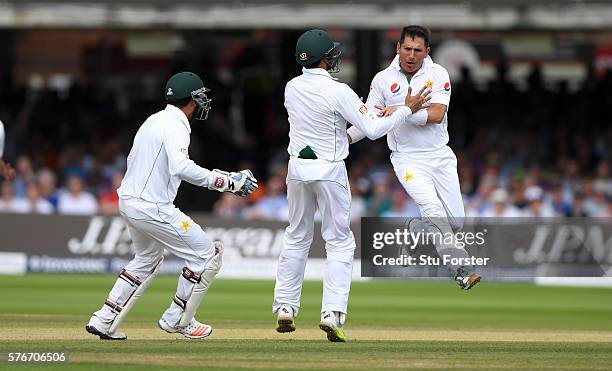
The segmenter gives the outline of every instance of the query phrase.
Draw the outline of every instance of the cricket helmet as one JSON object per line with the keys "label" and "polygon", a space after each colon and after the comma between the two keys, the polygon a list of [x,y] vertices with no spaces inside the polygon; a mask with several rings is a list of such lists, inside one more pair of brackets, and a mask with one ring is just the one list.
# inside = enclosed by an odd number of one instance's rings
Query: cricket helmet
{"label": "cricket helmet", "polygon": [[295,58],[298,64],[302,66],[310,65],[319,61],[325,59],[328,65],[327,71],[332,72],[338,72],[341,52],[340,43],[334,42],[326,31],[318,29],[311,29],[300,36],[296,44]]}
{"label": "cricket helmet", "polygon": [[205,120],[211,107],[211,99],[207,97],[206,93],[210,92],[210,89],[206,88],[201,78],[193,72],[179,72],[171,77],[167,82],[165,88],[165,100],[171,103],[189,98],[193,99],[198,107],[194,117],[199,120]]}

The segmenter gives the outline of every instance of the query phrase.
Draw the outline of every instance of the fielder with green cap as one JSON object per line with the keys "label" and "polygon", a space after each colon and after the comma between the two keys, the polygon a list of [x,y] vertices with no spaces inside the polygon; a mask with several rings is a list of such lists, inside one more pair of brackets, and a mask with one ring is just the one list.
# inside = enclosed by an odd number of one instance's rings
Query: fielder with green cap
{"label": "fielder with green cap", "polygon": [[195,164],[189,157],[191,127],[190,119],[205,120],[211,107],[211,99],[206,95],[211,91],[205,87],[201,78],[191,72],[180,72],[171,77],[165,86],[164,95],[168,104],[165,109],[150,116],[142,125],[135,136],[133,145],[127,160],[127,171],[118,192],[120,212],[132,238],[135,256],[121,272],[101,309],[95,312],[86,326],[87,332],[109,340],[122,340],[128,337],[117,328],[156,275],[163,260],[164,248],[185,262],[179,277],[176,294],[158,322],[159,328],[170,333],[179,333],[188,338],[197,339],[209,336],[213,328],[196,320],[194,314],[220,268],[223,245],[218,241],[213,242],[196,222],[173,205],[180,183],[184,180],[193,184],[221,192],[231,192],[239,196],[246,196],[257,189],[257,181],[249,169],[238,172],[211,171]]}
{"label": "fielder with green cap", "polygon": [[300,298],[308,251],[313,238],[314,215],[318,208],[322,218],[322,231],[327,257],[324,279],[320,328],[327,333],[328,341],[343,342],[347,340],[343,327],[346,318],[348,299],[350,288],[355,241],[349,225],[349,214],[351,198],[344,160],[348,154],[347,122],[351,122],[371,139],[379,138],[398,126],[405,124],[413,112],[417,112],[429,100],[429,92],[424,89],[415,96],[408,94],[403,106],[389,117],[379,117],[367,108],[351,88],[331,77],[330,72],[338,72],[341,52],[340,44],[333,41],[326,31],[314,29],[303,33],[297,41],[295,55],[297,63],[303,67],[302,74],[287,83],[285,91],[285,103],[290,125],[288,150],[290,157],[288,166],[287,185],[289,208],[289,225],[285,231],[283,247],[279,258],[274,296],[273,310],[277,315],[277,332],[291,332],[296,330],[295,321],[300,305]]}

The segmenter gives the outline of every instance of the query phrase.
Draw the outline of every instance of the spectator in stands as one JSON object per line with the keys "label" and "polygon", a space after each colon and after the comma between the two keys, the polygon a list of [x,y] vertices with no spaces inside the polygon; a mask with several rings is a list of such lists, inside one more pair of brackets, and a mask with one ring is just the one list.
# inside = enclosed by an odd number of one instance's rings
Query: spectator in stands
{"label": "spectator in stands", "polygon": [[610,168],[609,164],[605,161],[600,161],[597,165],[595,171],[595,178],[593,182],[593,186],[596,191],[604,193],[607,196],[612,196],[612,178],[610,175]]}
{"label": "spectator in stands", "polygon": [[83,178],[73,175],[67,179],[67,190],[60,191],[58,202],[58,212],[61,214],[86,215],[92,215],[98,213],[98,205],[95,197],[90,193],[84,190]]}
{"label": "spectator in stands", "polygon": [[17,158],[15,169],[16,167],[17,176],[14,181],[13,188],[14,195],[18,198],[26,198],[26,189],[29,183],[35,181],[36,178],[30,158],[26,155],[22,155]]}
{"label": "spectator in stands", "polygon": [[349,185],[351,193],[351,199],[350,218],[351,222],[359,222],[361,217],[366,216],[366,201],[363,195],[362,188],[357,185],[358,181],[356,177],[349,176]]}
{"label": "spectator in stands", "polygon": [[574,196],[573,201],[572,208],[570,216],[573,217],[584,217],[588,216],[584,208],[585,198],[584,194],[581,192],[577,192]]}
{"label": "spectator in stands", "polygon": [[596,191],[594,195],[593,200],[593,205],[588,212],[588,216],[593,217],[608,217],[608,206],[607,197],[605,193]]}
{"label": "spectator in stands", "polygon": [[595,191],[593,182],[592,178],[584,177],[580,183],[580,190],[584,197],[584,202],[583,209],[587,216],[592,216],[596,215],[599,209],[597,198],[597,192]]}
{"label": "spectator in stands", "polygon": [[383,175],[378,175],[376,179],[374,180],[372,190],[372,195],[368,198],[367,203],[367,212],[368,216],[380,216],[387,211],[391,210],[393,204],[392,200],[390,196],[391,192],[388,177]]}
{"label": "spectator in stands", "polygon": [[419,209],[415,202],[408,196],[406,192],[401,189],[397,188],[392,191],[392,205],[391,209],[386,211],[381,214],[382,217],[419,217],[420,213]]}
{"label": "spectator in stands", "polygon": [[54,211],[57,211],[58,201],[58,193],[56,189],[56,176],[49,168],[44,168],[39,170],[37,176],[37,181],[39,186],[39,190],[41,197],[48,201],[52,206]]}
{"label": "spectator in stands", "polygon": [[275,175],[270,178],[266,184],[267,193],[254,204],[249,213],[249,217],[257,219],[266,219],[284,221],[288,221],[288,205],[287,196],[285,192],[285,181],[281,176]]}
{"label": "spectator in stands", "polygon": [[522,216],[529,217],[533,217],[537,218],[540,217],[545,218],[558,216],[554,211],[549,202],[545,202],[543,189],[536,185],[532,185],[525,190],[525,198],[528,202],[527,207]]}
{"label": "spectator in stands", "polygon": [[549,201],[555,213],[561,216],[570,216],[572,209],[571,200],[565,199],[562,189],[560,185],[554,185],[550,190],[547,197],[550,201]]}
{"label": "spectator in stands", "polygon": [[607,212],[605,216],[607,218],[612,218],[612,196],[608,196],[607,199]]}
{"label": "spectator in stands", "polygon": [[54,209],[50,202],[40,196],[39,188],[36,182],[32,181],[27,184],[26,191],[26,203],[25,201],[26,207],[23,211],[27,213],[40,214],[49,214],[53,213]]}
{"label": "spectator in stands", "polygon": [[213,214],[224,219],[244,219],[248,213],[246,211],[247,199],[243,197],[240,197],[230,193],[223,193],[214,205],[213,208]]}
{"label": "spectator in stands", "polygon": [[112,175],[110,188],[106,191],[101,193],[98,200],[99,200],[100,213],[103,215],[119,215],[119,210],[118,206],[119,198],[117,192],[117,190],[121,184],[124,174],[123,172],[116,172]]}
{"label": "spectator in stands", "polygon": [[25,200],[21,198],[14,197],[12,185],[10,181],[3,181],[1,185],[0,204],[0,212],[7,213],[22,213],[27,212],[27,206]]}
{"label": "spectator in stands", "polygon": [[499,217],[503,218],[520,217],[521,215],[521,211],[509,202],[510,199],[507,191],[503,188],[499,188],[490,193],[489,201],[490,201],[484,209],[481,215],[483,217]]}

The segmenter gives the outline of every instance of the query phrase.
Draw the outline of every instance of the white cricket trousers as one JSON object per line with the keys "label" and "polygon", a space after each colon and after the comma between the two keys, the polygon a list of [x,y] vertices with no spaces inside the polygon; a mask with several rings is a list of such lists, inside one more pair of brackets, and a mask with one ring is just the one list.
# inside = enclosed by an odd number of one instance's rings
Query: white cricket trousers
{"label": "white cricket trousers", "polygon": [[[465,215],[464,208],[457,171],[457,159],[450,147],[446,146],[436,151],[420,153],[409,153],[392,152],[391,161],[398,179],[408,194],[418,205],[422,220],[418,223],[411,224],[411,231],[416,232],[423,230],[430,232],[452,233],[462,229]],[[439,255],[450,254],[456,257],[464,258],[468,256],[465,249],[449,245],[436,244],[436,249]],[[448,266],[449,270],[454,273],[459,266]]]}
{"label": "white cricket trousers", "polygon": [[281,304],[288,304],[292,306],[296,316],[299,310],[301,292],[308,253],[313,239],[314,216],[318,207],[322,220],[322,236],[325,241],[326,260],[321,311],[335,311],[346,313],[351,282],[354,251],[356,246],[353,234],[350,228],[350,213],[351,196],[344,162],[333,163],[324,176],[331,180],[299,180],[307,177],[295,169],[290,162],[287,180],[287,188],[289,208],[289,225],[285,231],[283,248],[279,257],[273,307],[273,311],[277,312]]}
{"label": "white cricket trousers", "polygon": [[[134,198],[119,201],[120,212],[126,224],[132,239],[135,256],[125,267],[125,271],[142,282],[147,278],[165,249],[183,260],[186,267],[193,272],[200,274],[204,271],[207,263],[215,252],[214,244],[198,224],[172,204],[157,204]],[[135,288],[120,276],[108,297],[111,302],[123,306],[131,296]],[[183,310],[169,298],[171,304],[162,317],[171,325],[178,323]],[[179,274],[179,279],[176,295],[186,300],[190,297],[193,285]],[[105,305],[100,310],[94,314],[106,321],[111,321],[117,315]]]}

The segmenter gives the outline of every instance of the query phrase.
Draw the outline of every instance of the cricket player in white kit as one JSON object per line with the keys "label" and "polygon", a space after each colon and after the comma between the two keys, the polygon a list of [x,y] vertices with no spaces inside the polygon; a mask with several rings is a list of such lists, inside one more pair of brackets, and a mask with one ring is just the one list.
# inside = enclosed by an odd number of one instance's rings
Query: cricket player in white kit
{"label": "cricket player in white kit", "polygon": [[[433,62],[429,55],[430,49],[429,43],[430,31],[422,26],[408,26],[403,29],[396,48],[397,54],[389,66],[374,77],[366,104],[371,109],[378,110],[381,116],[391,115],[397,106],[403,104],[406,95],[423,87],[431,89],[432,93],[429,106],[418,111],[409,118],[410,124],[396,127],[387,136],[388,146],[392,152],[391,161],[398,179],[406,191],[419,207],[422,218],[411,221],[410,228],[413,232],[451,233],[459,231],[463,227],[464,210],[458,177],[456,156],[447,144],[449,139],[447,128],[448,124],[447,115],[451,93],[450,77],[444,67]],[[448,266],[459,286],[467,290],[480,281],[480,276],[474,273],[472,266]],[[436,243],[436,249],[439,255],[451,255],[458,258],[468,257],[466,250],[450,244]],[[352,143],[362,139],[364,135],[357,126],[347,130]]]}
{"label": "cricket player in white kit", "polygon": [[16,174],[14,170],[8,163],[4,162],[3,157],[4,152],[5,134],[4,126],[1,120],[0,123],[0,173],[4,178],[6,180],[11,181],[15,178]]}
{"label": "cricket player in white kit", "polygon": [[325,31],[316,29],[305,32],[297,41],[295,56],[298,63],[303,67],[302,74],[287,83],[285,91],[285,106],[288,113],[290,126],[288,151],[290,158],[288,166],[287,185],[289,208],[289,225],[285,231],[283,248],[280,254],[277,270],[277,279],[274,295],[273,312],[278,313],[277,332],[290,332],[295,330],[294,319],[298,313],[307,255],[313,238],[314,215],[317,207],[322,217],[322,235],[326,243],[327,264],[325,269],[320,328],[327,333],[329,341],[347,341],[342,327],[346,316],[352,269],[355,241],[349,225],[350,221],[349,214],[351,197],[344,159],[348,156],[347,120],[359,128],[371,139],[379,138],[394,128],[405,125],[412,112],[418,111],[428,99],[428,92],[423,91],[415,97],[408,97],[402,106],[390,117],[380,118],[367,108],[351,88],[331,77],[329,72],[337,72],[341,52],[338,43],[334,43]]}
{"label": "cricket player in white kit", "polygon": [[150,116],[138,130],[127,160],[127,172],[118,191],[120,212],[132,238],[135,256],[122,271],[102,308],[94,313],[86,327],[87,331],[103,339],[118,340],[127,339],[126,335],[117,330],[122,321],[157,273],[163,260],[164,249],[184,260],[185,265],[178,279],[177,291],[169,307],[158,322],[159,328],[170,333],[179,333],[188,338],[197,339],[207,337],[212,331],[212,327],[197,321],[193,316],[221,266],[222,244],[218,241],[213,242],[191,218],[175,207],[173,203],[182,179],[193,184],[222,192],[228,191],[244,197],[257,189],[257,181],[249,170],[232,173],[202,168],[189,159],[188,151],[191,131],[190,119],[206,120],[211,100],[206,95],[209,91],[197,75],[190,72],[181,72],[171,77],[166,84],[165,97],[168,104],[165,109]]}

